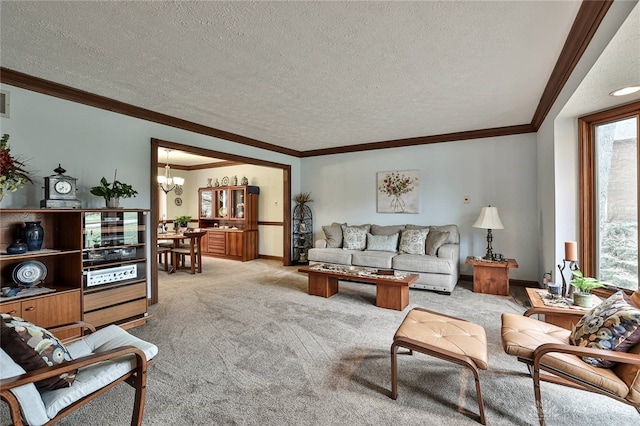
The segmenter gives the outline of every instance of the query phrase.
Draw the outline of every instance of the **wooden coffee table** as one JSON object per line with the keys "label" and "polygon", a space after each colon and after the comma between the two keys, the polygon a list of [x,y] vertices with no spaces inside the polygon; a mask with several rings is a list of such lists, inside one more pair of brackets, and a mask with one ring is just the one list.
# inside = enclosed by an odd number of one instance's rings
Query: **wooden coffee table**
{"label": "wooden coffee table", "polygon": [[348,267],[318,264],[299,268],[298,271],[309,274],[308,294],[328,298],[338,293],[338,280],[372,283],[376,285],[376,306],[389,309],[402,310],[409,304],[409,286],[419,278],[419,274],[396,273],[396,275],[377,275],[372,268]]}
{"label": "wooden coffee table", "polygon": [[[543,298],[539,293],[543,289],[526,287],[527,296],[533,307],[525,312],[524,316],[539,315],[544,315],[544,321],[569,330],[573,329],[575,325],[591,308],[552,306],[545,305]],[[600,298],[593,294],[593,307],[602,302]]]}

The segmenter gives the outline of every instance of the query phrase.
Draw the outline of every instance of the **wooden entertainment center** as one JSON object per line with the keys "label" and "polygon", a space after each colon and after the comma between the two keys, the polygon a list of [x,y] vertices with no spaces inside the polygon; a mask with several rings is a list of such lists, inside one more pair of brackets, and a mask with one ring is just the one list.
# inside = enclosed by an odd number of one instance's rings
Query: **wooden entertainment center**
{"label": "wooden entertainment center", "polygon": [[[46,328],[65,325],[82,319],[99,328],[114,323],[129,328],[145,323],[147,319],[147,248],[148,210],[136,209],[1,209],[0,214],[2,218],[0,229],[0,274],[3,287],[16,287],[15,271],[30,266],[46,271],[43,282],[27,286],[14,297],[0,297],[0,312],[17,316]],[[21,237],[23,224],[28,221],[39,221],[44,231],[44,239],[41,249],[19,254],[7,254],[7,247]],[[21,297],[20,293],[27,291],[47,291],[43,293]],[[73,337],[61,334],[60,338]]]}

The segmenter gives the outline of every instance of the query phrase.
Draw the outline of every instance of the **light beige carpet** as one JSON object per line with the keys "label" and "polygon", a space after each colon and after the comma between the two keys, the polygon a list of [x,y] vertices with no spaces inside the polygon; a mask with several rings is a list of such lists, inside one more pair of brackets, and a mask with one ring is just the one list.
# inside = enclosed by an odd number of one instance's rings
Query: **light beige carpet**
{"label": "light beige carpet", "polygon": [[[402,312],[378,308],[375,304],[375,285],[340,282],[340,293],[328,299],[307,295],[307,276],[299,273],[295,267],[284,268],[277,261],[259,260],[243,263],[209,258],[204,260],[204,273],[193,276],[182,272],[170,275],[160,272],[159,303],[151,307],[152,318],[147,325],[134,329],[131,333],[159,345],[159,354],[149,373],[144,425],[477,425],[478,410],[472,374],[462,367],[420,354],[399,356],[399,395],[396,401],[390,399],[390,345],[395,331],[411,307],[418,306],[467,319],[485,326],[489,343],[489,370],[480,373],[488,425],[537,425],[532,383],[525,366],[503,352],[500,341],[500,316],[502,312],[522,313],[525,309],[510,297],[472,293],[469,282],[461,282],[450,296],[419,290],[411,290],[409,307]],[[542,390],[549,425],[638,425],[640,417],[633,408],[598,395],[543,383]],[[63,425],[125,425],[129,423],[134,393],[128,385],[120,385],[59,423]]]}

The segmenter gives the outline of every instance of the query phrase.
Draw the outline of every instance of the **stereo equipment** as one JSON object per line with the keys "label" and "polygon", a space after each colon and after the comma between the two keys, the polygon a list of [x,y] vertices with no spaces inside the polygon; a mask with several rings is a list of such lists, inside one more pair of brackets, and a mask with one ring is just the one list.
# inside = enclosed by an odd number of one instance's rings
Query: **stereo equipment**
{"label": "stereo equipment", "polygon": [[128,280],[137,278],[137,267],[134,263],[130,265],[127,265],[102,269],[96,270],[91,270],[86,272],[86,287],[90,287]]}

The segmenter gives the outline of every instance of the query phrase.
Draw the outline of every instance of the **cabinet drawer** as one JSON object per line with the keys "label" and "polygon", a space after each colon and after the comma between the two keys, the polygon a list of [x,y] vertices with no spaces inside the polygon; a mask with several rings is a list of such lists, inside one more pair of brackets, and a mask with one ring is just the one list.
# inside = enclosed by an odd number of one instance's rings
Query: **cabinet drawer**
{"label": "cabinet drawer", "polygon": [[80,290],[50,295],[27,300],[22,302],[22,318],[44,328],[64,325],[81,320],[80,303]]}
{"label": "cabinet drawer", "polygon": [[19,302],[14,302],[10,303],[6,303],[1,305],[0,308],[0,312],[3,313],[8,314],[12,316],[19,317],[21,316],[21,303]]}
{"label": "cabinet drawer", "polygon": [[97,327],[107,324],[114,323],[127,318],[146,313],[147,309],[147,298],[138,300],[87,313],[83,316],[85,321]]}
{"label": "cabinet drawer", "polygon": [[225,232],[209,232],[207,236],[207,252],[217,254],[225,254]]}
{"label": "cabinet drawer", "polygon": [[84,311],[87,312],[113,305],[141,298],[146,298],[146,282],[141,282],[139,283],[114,288],[107,290],[93,292],[84,296]]}

